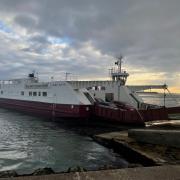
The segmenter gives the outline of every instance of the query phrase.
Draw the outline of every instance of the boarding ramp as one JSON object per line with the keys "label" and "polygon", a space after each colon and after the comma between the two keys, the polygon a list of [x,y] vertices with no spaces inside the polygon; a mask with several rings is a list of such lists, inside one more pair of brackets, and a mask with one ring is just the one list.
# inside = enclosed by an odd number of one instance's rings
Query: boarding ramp
{"label": "boarding ramp", "polygon": [[166,89],[169,87],[165,84],[163,85],[140,85],[130,86],[132,85],[127,86],[129,89],[135,92],[140,91],[152,89]]}

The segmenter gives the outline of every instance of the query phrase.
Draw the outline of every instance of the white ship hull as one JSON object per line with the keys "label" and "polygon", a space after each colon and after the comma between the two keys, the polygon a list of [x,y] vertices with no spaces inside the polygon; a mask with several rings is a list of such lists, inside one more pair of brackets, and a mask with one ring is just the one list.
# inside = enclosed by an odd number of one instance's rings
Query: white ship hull
{"label": "white ship hull", "polygon": [[92,104],[88,99],[85,94],[89,93],[84,90],[74,90],[72,86],[71,86],[66,82],[39,82],[33,78],[31,79],[23,79],[4,81],[1,83],[0,90],[0,107],[10,108],[16,110],[18,110],[29,113],[33,115],[38,115],[43,116],[49,118],[83,118],[85,119],[90,117],[90,111]]}

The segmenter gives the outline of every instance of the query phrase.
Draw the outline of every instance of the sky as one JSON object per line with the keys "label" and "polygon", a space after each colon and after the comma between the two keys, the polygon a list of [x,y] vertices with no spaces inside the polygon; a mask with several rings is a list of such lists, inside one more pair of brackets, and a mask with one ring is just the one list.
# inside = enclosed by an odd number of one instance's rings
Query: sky
{"label": "sky", "polygon": [[81,80],[108,79],[108,69],[115,63],[115,58],[121,54],[124,56],[123,67],[127,70],[130,75],[127,82],[130,85],[167,84],[172,92],[180,92],[180,9],[180,0],[86,0],[0,0],[0,79],[4,79],[25,77],[29,73],[33,71],[38,72],[39,77],[43,79],[49,79],[52,77],[57,80],[63,80],[65,77],[65,72],[71,73],[69,78]]}

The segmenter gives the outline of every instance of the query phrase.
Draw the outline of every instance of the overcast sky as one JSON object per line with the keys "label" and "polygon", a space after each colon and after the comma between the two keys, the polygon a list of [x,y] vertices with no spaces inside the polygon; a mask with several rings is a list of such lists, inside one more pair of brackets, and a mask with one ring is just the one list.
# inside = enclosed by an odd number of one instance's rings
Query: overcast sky
{"label": "overcast sky", "polygon": [[52,76],[56,79],[63,79],[65,76],[64,72],[69,72],[73,74],[73,78],[84,79],[103,79],[108,78],[108,70],[114,62],[113,56],[124,55],[124,66],[130,74],[128,84],[160,84],[167,83],[171,87],[172,91],[180,91],[180,0],[81,0],[0,0],[0,75],[1,79],[6,79],[14,77],[23,77],[34,70],[37,71],[42,79],[47,79]]}

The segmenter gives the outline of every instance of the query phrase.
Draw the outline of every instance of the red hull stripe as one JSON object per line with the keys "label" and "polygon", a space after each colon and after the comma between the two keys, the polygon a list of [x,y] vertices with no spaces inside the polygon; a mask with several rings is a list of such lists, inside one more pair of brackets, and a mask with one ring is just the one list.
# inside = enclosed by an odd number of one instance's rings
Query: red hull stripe
{"label": "red hull stripe", "polygon": [[0,107],[8,108],[25,112],[34,114],[41,115],[47,117],[54,117],[59,118],[63,117],[76,118],[89,118],[90,116],[90,112],[91,106],[89,105],[85,105],[61,104],[56,104],[40,102],[32,101],[18,100],[12,99],[0,98]]}

